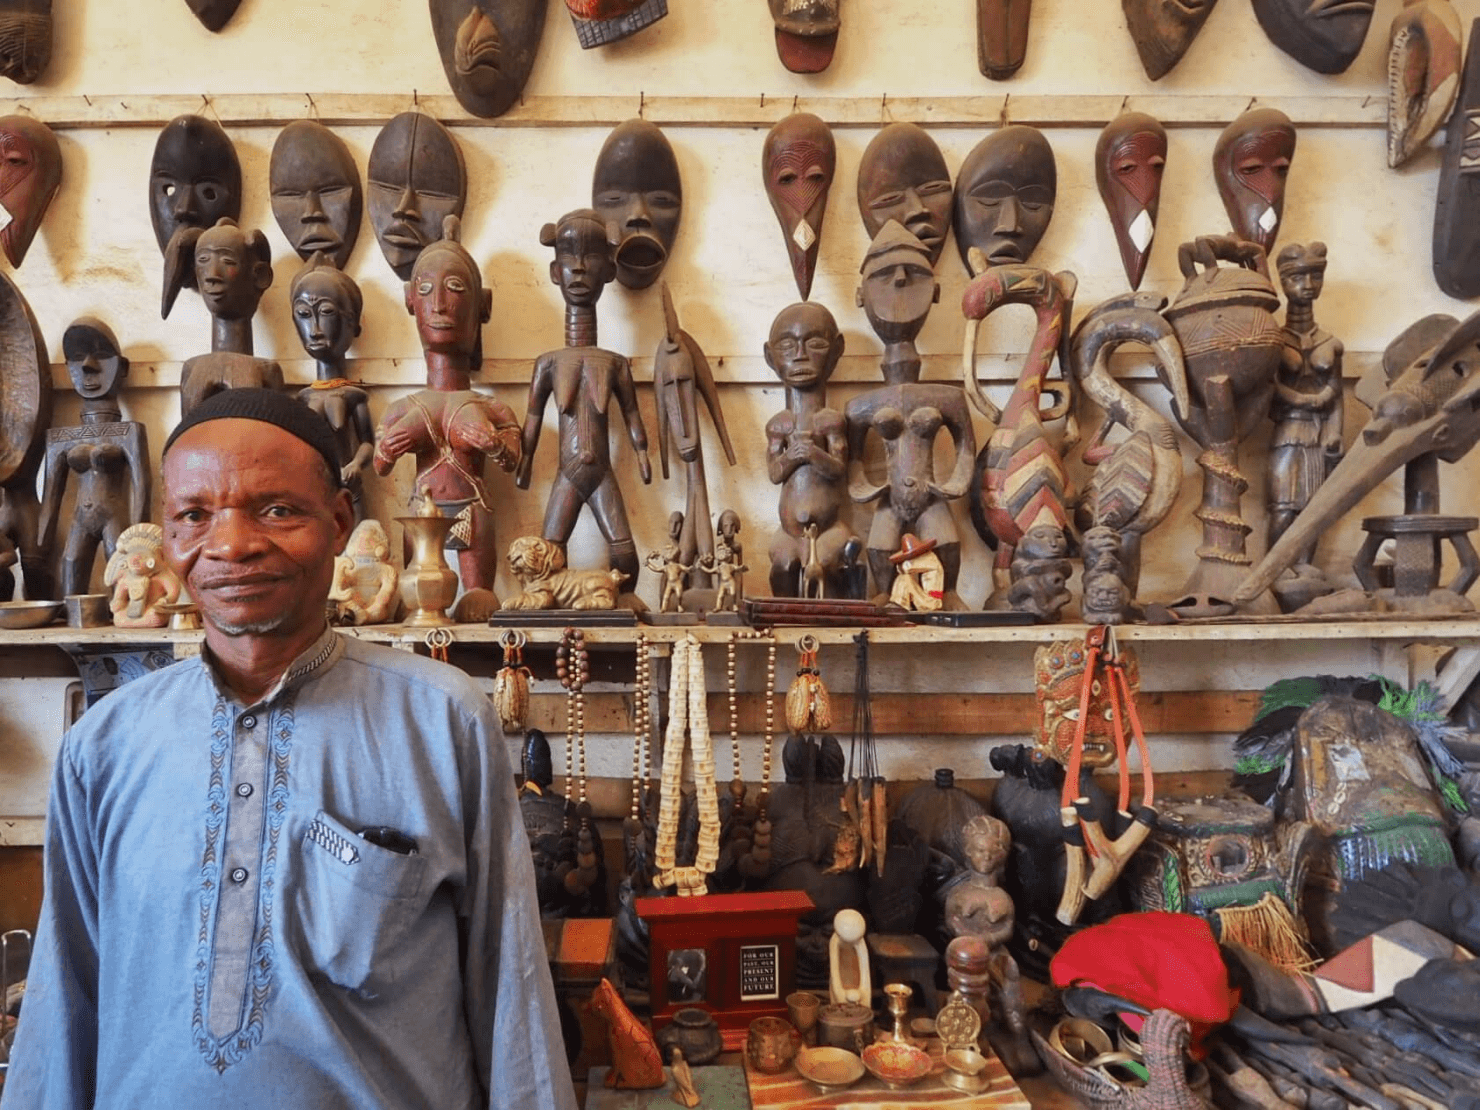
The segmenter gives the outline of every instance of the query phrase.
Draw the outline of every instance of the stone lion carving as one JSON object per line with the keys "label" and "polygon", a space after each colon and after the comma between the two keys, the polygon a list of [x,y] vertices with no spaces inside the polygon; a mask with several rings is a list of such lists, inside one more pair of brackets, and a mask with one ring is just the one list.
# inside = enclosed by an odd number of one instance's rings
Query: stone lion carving
{"label": "stone lion carving", "polygon": [[564,548],[556,542],[533,536],[517,538],[509,548],[508,559],[511,571],[524,591],[503,604],[505,609],[525,610],[566,608],[584,610],[616,608],[623,572],[616,570],[575,571],[567,569]]}

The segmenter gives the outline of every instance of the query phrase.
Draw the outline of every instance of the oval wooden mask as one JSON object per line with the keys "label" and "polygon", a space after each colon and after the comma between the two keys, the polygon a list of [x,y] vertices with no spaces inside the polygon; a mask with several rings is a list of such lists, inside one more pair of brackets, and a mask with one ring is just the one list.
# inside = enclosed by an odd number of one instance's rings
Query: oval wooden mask
{"label": "oval wooden mask", "polygon": [[274,218],[300,258],[307,260],[316,252],[322,252],[342,269],[353,250],[359,232],[363,203],[363,193],[357,167],[345,142],[317,121],[299,120],[286,125],[274,144],[269,165],[269,187]]}
{"label": "oval wooden mask", "polygon": [[16,115],[0,118],[0,203],[10,220],[0,233],[0,246],[13,267],[20,265],[61,182],[63,166],[60,147],[52,131],[43,123],[33,117]]}
{"label": "oval wooden mask", "polygon": [[516,102],[529,77],[545,23],[547,2],[538,0],[429,0],[430,19],[444,71],[458,101],[469,113],[484,118],[498,117]]}
{"label": "oval wooden mask", "polygon": [[447,215],[462,216],[467,196],[467,177],[461,150],[451,132],[433,117],[412,110],[392,118],[376,137],[369,157],[367,200],[372,228],[388,263],[401,280],[408,280],[421,249],[441,238]]}
{"label": "oval wooden mask", "polygon": [[1244,240],[1257,243],[1270,255],[1282,219],[1286,181],[1296,145],[1296,132],[1292,123],[1284,113],[1272,108],[1258,108],[1245,112],[1225,128],[1215,145],[1213,163],[1218,189],[1234,232]]}
{"label": "oval wooden mask", "polygon": [[186,0],[189,7],[203,25],[211,32],[219,32],[231,19],[240,5],[240,0]]}
{"label": "oval wooden mask", "polygon": [[836,151],[831,129],[819,117],[806,113],[796,113],[778,122],[768,133],[763,150],[762,171],[766,191],[781,226],[798,290],[804,300],[808,297],[814,276],[828,196],[836,172]]}
{"label": "oval wooden mask", "polygon": [[1253,0],[1253,8],[1260,24],[1273,44],[1306,67],[1324,75],[1345,72],[1360,52],[1373,16],[1376,0]]}
{"label": "oval wooden mask", "polygon": [[1156,228],[1162,180],[1168,147],[1165,128],[1151,116],[1137,112],[1127,112],[1111,121],[1102,132],[1097,144],[1095,162],[1098,189],[1110,217],[1126,274],[1132,289],[1138,289],[1145,272]]}

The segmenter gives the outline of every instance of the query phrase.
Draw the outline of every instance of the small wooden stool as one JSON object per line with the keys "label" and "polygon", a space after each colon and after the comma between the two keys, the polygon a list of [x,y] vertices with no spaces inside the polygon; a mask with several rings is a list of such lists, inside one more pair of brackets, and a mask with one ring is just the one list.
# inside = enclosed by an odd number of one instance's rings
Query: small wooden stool
{"label": "small wooden stool", "polygon": [[936,984],[936,975],[941,963],[941,956],[928,941],[916,934],[868,934],[866,939],[877,973],[873,981],[880,986],[893,982],[907,983],[915,988],[917,997],[932,1018],[939,1010],[939,999]]}

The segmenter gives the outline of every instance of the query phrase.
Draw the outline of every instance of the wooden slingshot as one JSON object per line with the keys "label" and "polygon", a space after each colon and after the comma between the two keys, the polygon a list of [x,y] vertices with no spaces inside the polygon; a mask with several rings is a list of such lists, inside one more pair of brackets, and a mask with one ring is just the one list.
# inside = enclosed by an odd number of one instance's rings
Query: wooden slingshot
{"label": "wooden slingshot", "polygon": [[[1097,899],[1106,894],[1155,825],[1154,779],[1144,733],[1134,702],[1134,696],[1114,639],[1113,625],[1091,626],[1085,640],[1086,659],[1076,730],[1063,785],[1060,814],[1066,851],[1066,880],[1056,916],[1060,923],[1072,926],[1082,913],[1086,899]],[[1140,754],[1143,778],[1142,800],[1129,827],[1112,841],[1098,820],[1088,818],[1090,799],[1077,794],[1091,699],[1097,675],[1102,677],[1109,697],[1119,773],[1118,811],[1129,820],[1130,782],[1124,725],[1128,722]]]}

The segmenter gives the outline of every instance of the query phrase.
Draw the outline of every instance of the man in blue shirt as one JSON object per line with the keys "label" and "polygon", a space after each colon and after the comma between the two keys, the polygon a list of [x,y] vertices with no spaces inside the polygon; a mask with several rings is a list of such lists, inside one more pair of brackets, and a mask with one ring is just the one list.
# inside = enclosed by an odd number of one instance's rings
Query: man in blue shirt
{"label": "man in blue shirt", "polygon": [[316,1110],[522,1110],[575,1108],[537,914],[534,883],[503,736],[488,699],[458,669],[337,634],[324,621],[334,558],[354,522],[327,424],[307,407],[269,390],[230,390],[203,401],[170,437],[163,464],[165,557],[201,608],[206,631],[204,654],[133,682],[100,702],[65,736],[56,764],[46,837],[44,902],[3,1110],[301,1107]]}

